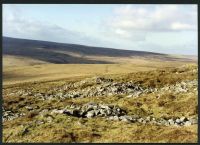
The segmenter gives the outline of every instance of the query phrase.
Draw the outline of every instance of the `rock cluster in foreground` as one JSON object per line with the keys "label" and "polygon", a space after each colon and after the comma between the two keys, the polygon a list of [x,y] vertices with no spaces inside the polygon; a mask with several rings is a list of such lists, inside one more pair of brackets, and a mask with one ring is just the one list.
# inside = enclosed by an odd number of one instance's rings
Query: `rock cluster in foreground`
{"label": "rock cluster in foreground", "polygon": [[136,115],[128,116],[125,110],[123,110],[118,107],[112,105],[98,104],[93,103],[89,103],[82,106],[76,106],[72,105],[65,108],[66,109],[60,110],[55,109],[50,113],[55,114],[53,113],[64,114],[69,115],[77,117],[85,117],[90,118],[99,116],[100,117],[105,117],[110,120],[123,121],[135,123],[136,122],[147,124],[146,123],[161,125],[163,125],[170,126],[168,125],[183,126],[187,126],[198,123],[198,118],[185,118],[187,117],[173,118],[168,119],[162,118],[155,118],[151,116],[148,116],[144,118],[140,117]]}
{"label": "rock cluster in foreground", "polygon": [[[32,96],[41,98],[41,100],[61,99],[66,99],[82,97],[90,97],[103,96],[124,95],[129,98],[133,97],[137,97],[150,93],[156,93],[160,95],[167,92],[175,94],[175,95],[181,93],[185,93],[192,89],[197,92],[197,80],[187,81],[178,82],[175,84],[171,85],[167,85],[161,88],[151,88],[143,87],[138,84],[133,83],[132,81],[128,82],[120,83],[122,82],[115,82],[111,79],[101,78],[102,77],[98,77],[96,78],[92,78],[89,80],[87,79],[79,82],[67,84],[60,88],[55,88],[55,93],[37,93],[22,91],[21,90],[16,93],[12,93],[8,95]],[[82,87],[85,85],[84,89]]]}
{"label": "rock cluster in foreground", "polygon": [[3,112],[2,121],[6,121],[9,120],[7,121],[15,119],[19,117],[21,117],[25,115],[24,113],[17,113],[19,112],[15,113],[9,110],[4,110],[4,109],[3,107]]}

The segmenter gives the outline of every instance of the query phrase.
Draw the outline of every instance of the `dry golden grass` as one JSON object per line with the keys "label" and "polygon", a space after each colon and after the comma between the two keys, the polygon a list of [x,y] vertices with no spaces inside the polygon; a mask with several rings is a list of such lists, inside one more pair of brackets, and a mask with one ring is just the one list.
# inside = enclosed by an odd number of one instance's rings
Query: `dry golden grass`
{"label": "dry golden grass", "polygon": [[[3,134],[3,142],[45,142],[51,142],[64,143],[77,142],[81,143],[85,142],[114,143],[160,143],[193,143],[197,142],[197,125],[193,125],[188,127],[171,127],[152,125],[147,125],[135,123],[135,124],[123,122],[113,121],[106,120],[102,118],[84,119],[81,120],[74,117],[70,117],[62,115],[56,115],[55,118],[54,123],[47,123],[40,125],[36,125],[33,121],[29,120],[19,119],[12,123],[5,123],[3,126],[4,129]],[[27,133],[23,135],[24,129],[21,122],[24,122],[25,120],[27,125],[23,125],[27,128]]]}
{"label": "dry golden grass", "polygon": [[[189,92],[181,94],[175,96],[170,93],[164,93],[163,95],[157,96],[159,94],[151,94],[143,95],[138,98],[127,98],[122,95],[118,95],[107,97],[96,97],[82,98],[59,100],[40,101],[39,99],[32,96],[28,97],[18,96],[8,96],[10,92],[22,89],[26,90],[30,90],[33,92],[47,92],[53,90],[53,88],[61,86],[67,83],[76,81],[83,78],[76,78],[72,77],[71,79],[66,78],[59,80],[39,82],[37,83],[30,82],[12,85],[4,86],[3,91],[3,105],[6,109],[16,111],[27,112],[26,116],[9,121],[3,123],[3,142],[60,142],[64,143],[77,142],[110,142],[114,143],[118,142],[125,143],[138,143],[142,142],[151,143],[197,143],[197,125],[194,125],[186,127],[160,126],[148,124],[130,123],[118,121],[111,121],[104,118],[94,118],[90,119],[84,118],[82,119],[61,114],[53,116],[53,123],[46,123],[38,125],[35,121],[38,120],[45,122],[50,114],[50,112],[43,116],[37,115],[44,109],[51,108],[51,109],[55,108],[60,109],[72,103],[81,105],[90,102],[113,104],[117,105],[128,112],[129,115],[137,114],[141,116],[151,115],[157,118],[161,117],[170,118],[184,116],[188,117],[191,116],[196,116],[198,112],[197,107],[198,106],[197,91],[191,90]],[[168,68],[144,72],[126,73],[118,75],[104,74],[105,77],[112,77],[116,81],[131,81],[131,80],[144,86],[157,87],[161,87],[167,84],[172,84],[187,80],[193,80],[198,78],[197,72],[192,71],[198,67],[195,65],[189,65],[182,68]],[[26,106],[31,106],[38,109],[31,113],[24,108]],[[90,65],[84,65],[89,68]],[[26,133],[23,132],[26,127]],[[117,74],[117,66],[115,70]],[[103,70],[103,67],[98,71]],[[75,66],[72,64],[71,68]]]}
{"label": "dry golden grass", "polygon": [[133,72],[145,71],[154,70],[158,68],[167,67],[174,67],[179,66],[185,64],[185,62],[176,62],[170,61],[172,62],[165,61],[151,60],[151,61],[140,59],[128,59],[132,61],[131,63],[115,64],[51,64],[31,65],[27,65],[27,66],[22,64],[22,67],[19,62],[19,66],[10,66],[6,64],[4,65],[3,70],[3,85],[6,85],[20,83],[38,81],[50,81],[59,79],[72,78],[90,76],[102,75],[113,74],[125,74]]}
{"label": "dry golden grass", "polygon": [[7,55],[3,55],[3,60],[2,58],[3,62],[3,67],[7,67],[7,66],[11,67],[20,66],[29,66],[37,64],[45,64],[49,62],[47,62],[38,60],[29,58],[27,57],[17,56]]}

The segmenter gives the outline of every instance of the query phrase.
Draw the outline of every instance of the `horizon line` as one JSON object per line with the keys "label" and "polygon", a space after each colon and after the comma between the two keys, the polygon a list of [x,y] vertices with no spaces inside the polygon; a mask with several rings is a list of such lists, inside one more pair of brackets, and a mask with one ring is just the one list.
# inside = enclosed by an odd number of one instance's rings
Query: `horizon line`
{"label": "horizon line", "polygon": [[165,53],[161,52],[163,53],[153,51],[149,51],[137,50],[123,49],[119,48],[105,47],[101,46],[103,47],[97,46],[88,45],[73,43],[67,43],[55,41],[50,41],[37,39],[23,38],[15,37],[5,36],[5,35],[1,37],[4,37],[16,39],[22,39],[27,40],[38,41],[47,42],[61,44],[65,44],[76,45],[90,47],[102,48],[107,49],[112,49],[126,51],[130,51],[145,52],[160,54],[169,55],[173,55],[188,56],[193,56],[198,57],[198,53],[196,54],[175,54]]}

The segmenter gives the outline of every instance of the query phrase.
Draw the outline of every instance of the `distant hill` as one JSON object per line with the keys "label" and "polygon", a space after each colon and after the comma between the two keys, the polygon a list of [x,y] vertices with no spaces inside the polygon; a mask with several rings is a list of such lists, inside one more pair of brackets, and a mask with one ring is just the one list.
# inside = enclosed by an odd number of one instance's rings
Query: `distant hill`
{"label": "distant hill", "polygon": [[101,64],[116,63],[120,62],[121,59],[132,59],[136,58],[141,59],[157,59],[165,61],[193,61],[193,58],[188,58],[171,56],[166,54],[155,53],[142,51],[122,50],[118,49],[108,48],[97,47],[87,46],[82,45],[70,44],[51,42],[46,41],[32,40],[13,38],[7,37],[3,37],[3,57],[7,57],[11,58],[20,59],[23,61],[29,60],[34,61],[34,64],[44,63],[65,64]]}

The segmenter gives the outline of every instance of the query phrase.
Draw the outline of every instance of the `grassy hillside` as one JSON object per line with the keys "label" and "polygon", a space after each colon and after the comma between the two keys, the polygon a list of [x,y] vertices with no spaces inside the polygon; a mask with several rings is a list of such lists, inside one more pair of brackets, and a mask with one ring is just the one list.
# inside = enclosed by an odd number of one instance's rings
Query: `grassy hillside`
{"label": "grassy hillside", "polygon": [[165,61],[167,62],[159,61],[150,61],[138,59],[136,60],[135,58],[135,62],[122,64],[47,64],[35,65],[31,66],[29,65],[22,65],[28,61],[28,60],[21,63],[18,60],[18,66],[9,66],[9,67],[4,64],[3,71],[3,85],[12,84],[25,82],[38,81],[45,81],[61,79],[76,77],[101,75],[104,74],[120,74],[133,72],[144,71],[153,70],[157,68],[166,67],[172,67],[179,66],[185,64],[184,62],[173,62]]}
{"label": "grassy hillside", "polygon": [[33,40],[19,39],[15,38],[3,37],[3,54],[5,61],[6,66],[13,65],[13,59],[19,61],[23,59],[28,61],[24,64],[31,64],[29,65],[36,64],[46,63],[63,64],[102,64],[123,63],[127,61],[129,62],[133,62],[137,59],[148,60],[171,61],[181,61],[185,62],[194,61],[194,59],[187,56],[178,56],[178,57],[165,54],[156,53],[141,51],[124,50],[109,48],[97,47],[78,45],[72,44],[68,44],[52,42]]}
{"label": "grassy hillside", "polygon": [[[3,142],[60,142],[64,143],[77,142],[128,142],[147,142],[145,143],[153,142],[174,143],[197,142],[197,124],[193,124],[188,126],[174,125],[163,125],[137,122],[110,120],[105,117],[98,116],[90,118],[84,118],[63,113],[53,114],[53,110],[58,109],[63,109],[71,105],[83,106],[88,103],[107,104],[117,106],[126,112],[127,115],[132,116],[137,115],[144,118],[149,117],[170,119],[174,119],[182,117],[190,118],[197,117],[198,112],[197,85],[197,65],[185,65],[180,67],[162,68],[157,70],[153,70],[119,74],[104,74],[89,77],[83,76],[79,78],[64,79],[45,82],[31,82],[4,86],[3,91],[3,106],[6,111],[11,111],[15,114],[25,114],[19,117],[9,120],[3,122]],[[147,93],[143,92],[137,97],[126,97],[131,94],[125,94],[119,92],[130,89],[122,84],[130,83],[136,85],[138,85],[142,88],[147,88],[154,90]],[[88,89],[90,96],[76,96],[76,98],[63,97],[60,93],[64,94],[77,93],[85,94]],[[95,93],[95,89],[102,89],[113,92],[110,96],[109,93],[99,95]],[[124,86],[124,89],[115,92],[116,85]],[[116,72],[123,72],[123,66],[117,68],[119,69],[114,68]],[[56,95],[55,98],[50,98],[51,95]],[[97,68],[93,67],[93,73]],[[111,83],[111,87],[106,85]],[[81,70],[82,74],[85,71]]]}
{"label": "grassy hillside", "polygon": [[49,142],[70,143],[81,142],[138,143],[142,142],[149,143],[197,143],[198,102],[197,95],[198,70],[196,57],[153,53],[149,52],[122,50],[86,46],[80,45],[31,40],[19,39],[4,37],[3,40],[3,142]]}

